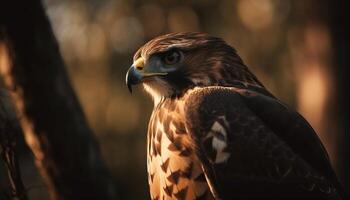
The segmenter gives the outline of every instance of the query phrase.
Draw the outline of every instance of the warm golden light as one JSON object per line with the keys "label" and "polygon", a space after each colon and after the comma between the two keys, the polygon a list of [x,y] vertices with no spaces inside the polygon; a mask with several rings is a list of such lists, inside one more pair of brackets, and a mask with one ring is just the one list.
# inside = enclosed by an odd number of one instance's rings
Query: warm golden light
{"label": "warm golden light", "polygon": [[317,65],[311,66],[313,65],[302,66],[305,68],[304,73],[300,74],[298,86],[297,100],[299,109],[315,128],[319,131],[322,127],[322,120],[326,102],[328,94],[329,95],[327,82],[328,78],[326,72],[320,68],[321,67]]}
{"label": "warm golden light", "polygon": [[274,8],[273,1],[271,0],[240,0],[238,3],[238,13],[241,20],[244,25],[248,28],[252,30],[258,30],[266,27],[270,25],[274,19]]}

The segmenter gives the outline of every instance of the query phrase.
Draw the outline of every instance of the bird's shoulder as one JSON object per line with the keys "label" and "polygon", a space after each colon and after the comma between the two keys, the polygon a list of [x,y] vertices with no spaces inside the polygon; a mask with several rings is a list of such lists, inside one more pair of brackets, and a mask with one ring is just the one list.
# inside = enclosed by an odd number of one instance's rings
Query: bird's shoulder
{"label": "bird's shoulder", "polygon": [[232,100],[237,100],[241,99],[240,95],[245,91],[247,95],[248,90],[243,90],[240,88],[233,87],[213,86],[209,86],[205,87],[196,87],[192,89],[187,91],[183,97],[183,98],[186,103],[187,108],[194,105],[202,104],[200,105],[210,103],[214,100],[215,103],[224,104],[229,102],[226,102],[226,100],[230,100],[230,102],[231,103],[239,103],[237,102],[232,102]]}
{"label": "bird's shoulder", "polygon": [[188,91],[182,98],[183,105],[184,109],[184,115],[186,115],[186,118],[193,119],[200,117],[197,115],[203,116],[214,117],[220,113],[225,112],[225,114],[240,114],[234,112],[238,111],[235,108],[246,106],[244,100],[243,96],[258,95],[254,91],[233,87],[210,86],[208,87],[199,87]]}

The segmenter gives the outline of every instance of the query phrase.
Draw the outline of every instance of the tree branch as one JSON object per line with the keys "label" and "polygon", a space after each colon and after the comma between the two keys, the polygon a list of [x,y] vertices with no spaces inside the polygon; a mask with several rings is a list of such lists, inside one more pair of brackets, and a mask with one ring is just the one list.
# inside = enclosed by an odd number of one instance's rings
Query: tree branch
{"label": "tree branch", "polygon": [[49,189],[53,199],[115,199],[115,188],[102,160],[98,146],[91,130],[88,126],[84,115],[68,79],[63,60],[59,51],[58,45],[40,0],[3,0],[0,6],[0,27],[2,31],[2,41],[0,45],[0,70],[20,118],[20,122],[27,143],[34,154],[38,168]]}

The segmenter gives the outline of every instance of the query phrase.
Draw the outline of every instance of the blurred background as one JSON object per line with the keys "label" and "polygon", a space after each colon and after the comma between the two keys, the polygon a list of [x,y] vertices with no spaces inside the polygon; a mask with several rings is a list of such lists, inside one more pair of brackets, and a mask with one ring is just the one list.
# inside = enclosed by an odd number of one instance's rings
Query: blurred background
{"label": "blurred background", "polygon": [[[330,155],[332,163],[342,180],[346,170],[342,164],[342,150],[338,147],[342,144],[342,117],[339,113],[340,108],[337,81],[337,71],[334,63],[335,47],[332,36],[329,6],[327,1],[311,0],[302,1],[284,0],[197,0],[189,1],[159,0],[155,1],[99,0],[45,0],[46,9],[65,60],[70,77],[89,122],[97,137],[106,163],[114,177],[122,199],[149,199],[146,166],[146,137],[147,125],[153,106],[150,98],[140,88],[130,95],[125,85],[125,73],[131,64],[134,52],[147,41],[159,35],[171,32],[190,31],[206,32],[222,38],[235,48],[249,67],[272,93],[291,106],[296,108],[310,123],[319,135]],[[47,192],[33,163],[32,155],[22,142],[19,151],[22,174],[30,199],[40,200],[48,199]],[[6,174],[1,170],[0,178]],[[0,184],[6,184],[0,179]]]}

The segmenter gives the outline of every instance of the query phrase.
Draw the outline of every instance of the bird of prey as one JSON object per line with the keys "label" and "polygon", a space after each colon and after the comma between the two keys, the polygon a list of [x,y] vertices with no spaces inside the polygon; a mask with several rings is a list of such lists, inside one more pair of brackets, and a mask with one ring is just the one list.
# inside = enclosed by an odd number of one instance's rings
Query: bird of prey
{"label": "bird of prey", "polygon": [[202,33],[172,33],[155,38],[144,45],[135,53],[132,65],[126,74],[126,83],[131,93],[133,85],[141,83],[145,90],[153,98],[154,108],[149,122],[147,138],[147,166],[151,200],[174,199],[321,199],[343,199],[343,190],[330,164],[328,156],[316,133],[303,117],[271,94],[247,67],[237,53],[235,49],[219,38]]}

